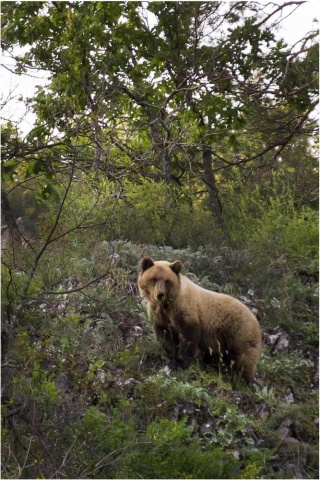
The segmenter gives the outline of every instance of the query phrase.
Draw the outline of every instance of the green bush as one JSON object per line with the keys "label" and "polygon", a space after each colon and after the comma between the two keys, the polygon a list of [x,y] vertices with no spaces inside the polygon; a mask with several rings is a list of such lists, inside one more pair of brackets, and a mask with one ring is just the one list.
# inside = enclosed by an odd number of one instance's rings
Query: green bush
{"label": "green bush", "polygon": [[213,243],[216,236],[213,219],[209,211],[204,208],[202,202],[196,202],[192,206],[187,194],[183,195],[177,188],[168,186],[165,182],[159,182],[143,180],[140,184],[126,185],[125,200],[121,202],[117,214],[117,229],[111,230],[112,235],[117,234],[121,237],[138,243],[155,244],[166,244],[178,248],[191,246],[197,248],[200,238],[203,245]]}
{"label": "green bush", "polygon": [[226,210],[227,212],[226,219],[232,241],[236,244],[250,249],[253,255],[258,258],[260,256],[270,261],[284,257],[289,264],[310,260],[318,256],[318,214],[314,209],[305,207],[299,209],[295,206],[294,193],[283,181],[275,177],[272,185],[266,188],[256,185],[254,189],[243,185],[237,193],[230,187]]}
{"label": "green bush", "polygon": [[200,443],[192,437],[192,431],[186,425],[184,420],[178,422],[165,419],[156,419],[148,427],[144,438],[139,445],[135,454],[131,455],[129,465],[131,476],[127,476],[122,478],[166,478],[170,479],[181,478],[238,478],[239,474],[239,467],[232,454],[224,452],[219,448],[211,448],[203,449]]}

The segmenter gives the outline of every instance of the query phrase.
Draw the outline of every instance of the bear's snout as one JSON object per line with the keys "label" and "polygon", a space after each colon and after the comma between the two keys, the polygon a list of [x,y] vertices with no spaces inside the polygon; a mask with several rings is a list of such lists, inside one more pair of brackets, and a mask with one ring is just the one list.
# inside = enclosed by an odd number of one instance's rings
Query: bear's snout
{"label": "bear's snout", "polygon": [[154,299],[158,302],[164,302],[167,297],[168,292],[166,286],[166,282],[161,280],[161,281],[158,280],[155,284],[153,293]]}

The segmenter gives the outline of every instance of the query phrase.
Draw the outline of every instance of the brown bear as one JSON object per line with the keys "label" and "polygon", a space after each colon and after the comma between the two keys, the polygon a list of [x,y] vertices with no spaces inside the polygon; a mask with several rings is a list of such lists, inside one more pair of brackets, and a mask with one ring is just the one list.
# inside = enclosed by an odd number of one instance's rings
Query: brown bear
{"label": "brown bear", "polygon": [[211,359],[216,358],[236,372],[240,373],[247,382],[253,382],[261,351],[261,331],[259,323],[251,311],[240,301],[228,295],[210,291],[198,286],[181,273],[182,264],[180,260],[173,263],[165,261],[155,261],[149,257],[144,257],[141,263],[142,270],[139,275],[138,284],[141,295],[147,301],[149,316],[152,322],[156,337],[161,341],[168,355],[175,360],[187,363],[193,358]]}

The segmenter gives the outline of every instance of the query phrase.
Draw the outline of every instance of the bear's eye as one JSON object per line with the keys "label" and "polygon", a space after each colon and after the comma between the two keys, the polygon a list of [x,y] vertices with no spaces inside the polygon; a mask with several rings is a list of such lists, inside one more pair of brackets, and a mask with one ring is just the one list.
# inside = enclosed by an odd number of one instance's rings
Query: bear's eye
{"label": "bear's eye", "polygon": [[166,280],[165,285],[166,283],[166,287],[170,287],[171,285],[171,281],[170,280]]}

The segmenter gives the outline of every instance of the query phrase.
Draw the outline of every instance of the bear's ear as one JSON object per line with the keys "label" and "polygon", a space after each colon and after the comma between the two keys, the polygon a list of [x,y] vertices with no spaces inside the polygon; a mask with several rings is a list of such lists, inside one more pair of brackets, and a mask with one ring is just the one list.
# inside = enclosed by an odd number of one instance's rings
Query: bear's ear
{"label": "bear's ear", "polygon": [[148,269],[154,265],[154,262],[152,258],[148,257],[144,257],[141,262],[141,263],[142,272],[144,272]]}
{"label": "bear's ear", "polygon": [[175,273],[178,275],[180,272],[182,267],[182,263],[179,259],[178,261],[175,261],[172,265],[171,263],[170,267],[173,271]]}

